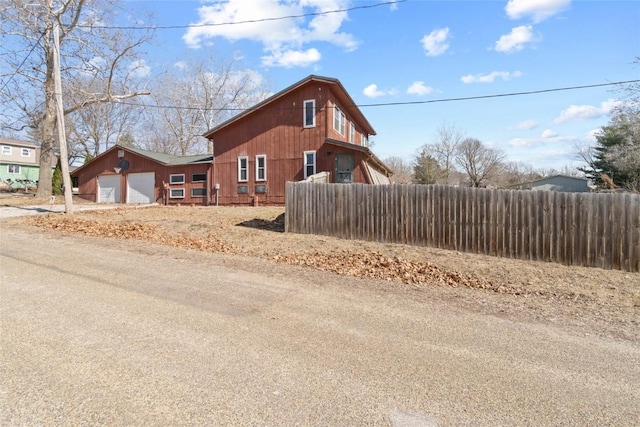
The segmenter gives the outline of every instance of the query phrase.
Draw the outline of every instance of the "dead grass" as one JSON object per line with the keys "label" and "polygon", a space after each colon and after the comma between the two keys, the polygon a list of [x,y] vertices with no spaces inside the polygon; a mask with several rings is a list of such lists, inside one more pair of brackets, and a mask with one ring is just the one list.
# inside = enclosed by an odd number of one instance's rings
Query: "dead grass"
{"label": "dead grass", "polygon": [[468,308],[501,315],[507,313],[525,319],[567,322],[587,330],[627,339],[640,340],[640,274],[502,258],[416,246],[345,240],[324,236],[283,233],[277,220],[284,208],[264,207],[158,207],[138,209],[128,207],[109,210],[80,212],[71,217],[52,215],[10,220],[17,224],[33,225],[56,232],[75,233],[114,238],[133,238],[160,244],[210,252],[222,252],[267,259],[273,262],[284,263],[331,272],[344,276],[388,281],[415,292],[425,292],[436,287],[468,289],[470,293],[458,293],[456,299]]}

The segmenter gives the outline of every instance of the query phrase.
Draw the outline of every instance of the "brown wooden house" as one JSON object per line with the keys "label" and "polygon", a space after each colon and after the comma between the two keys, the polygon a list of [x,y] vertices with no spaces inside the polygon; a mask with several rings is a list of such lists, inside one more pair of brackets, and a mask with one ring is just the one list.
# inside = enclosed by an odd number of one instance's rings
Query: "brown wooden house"
{"label": "brown wooden house", "polygon": [[211,192],[207,190],[212,188],[212,154],[189,156],[174,156],[131,147],[115,146],[86,164],[73,171],[72,176],[78,196],[97,202],[108,203],[150,203],[173,204],[211,204]]}
{"label": "brown wooden house", "polygon": [[207,132],[204,136],[213,142],[213,183],[218,186],[217,195],[220,204],[284,204],[285,182],[290,181],[300,181],[320,172],[329,172],[330,182],[384,184],[389,183],[390,170],[368,149],[369,136],[375,135],[375,131],[340,82],[336,79],[311,75],[274,95]]}
{"label": "brown wooden house", "polygon": [[222,205],[245,204],[284,204],[286,181],[302,181],[323,172],[328,173],[330,182],[384,184],[389,183],[390,170],[368,149],[368,139],[375,131],[338,80],[312,75],[283,90],[207,132],[204,136],[210,140],[214,153],[192,156],[174,156],[130,147],[116,146],[75,170],[72,175],[79,196],[98,202]]}

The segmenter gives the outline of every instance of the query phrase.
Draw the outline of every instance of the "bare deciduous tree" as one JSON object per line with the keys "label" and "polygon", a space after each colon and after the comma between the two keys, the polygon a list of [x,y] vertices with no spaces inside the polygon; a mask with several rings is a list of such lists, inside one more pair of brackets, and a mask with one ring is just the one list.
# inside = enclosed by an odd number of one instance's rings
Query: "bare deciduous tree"
{"label": "bare deciduous tree", "polygon": [[413,182],[413,177],[412,168],[410,164],[398,156],[392,156],[384,160],[385,166],[386,164],[393,173],[391,180],[392,183],[401,184],[407,184]]}
{"label": "bare deciduous tree", "polygon": [[442,169],[443,173],[440,179],[443,184],[451,184],[452,175],[455,171],[455,157],[458,146],[464,139],[464,134],[453,125],[446,123],[442,123],[436,130],[437,133],[436,140],[429,145],[432,147],[431,152]]}
{"label": "bare deciduous tree", "polygon": [[208,142],[201,136],[208,130],[266,98],[267,94],[261,75],[251,71],[237,69],[235,61],[221,62],[210,59],[188,64],[180,68],[176,68],[157,79],[153,97],[157,107],[149,110],[147,118],[152,135],[147,147],[167,153],[184,155],[203,152]]}
{"label": "bare deciduous tree", "polygon": [[488,180],[499,173],[505,157],[504,153],[499,150],[486,147],[478,139],[468,138],[459,143],[455,155],[455,161],[465,172],[472,187],[480,187],[486,184]]}
{"label": "bare deciduous tree", "polygon": [[[149,40],[149,33],[115,28],[106,25],[114,19],[119,9],[117,0],[50,0],[39,3],[28,0],[6,0],[0,7],[0,18],[5,67],[0,71],[3,84],[1,91],[3,110],[0,114],[3,127],[19,131],[29,128],[37,130],[41,137],[40,179],[37,197],[48,197],[51,193],[52,164],[55,157],[56,139],[56,103],[54,95],[54,49],[53,38],[54,22],[58,22],[60,30],[61,72],[63,83],[63,95],[73,92],[76,96],[72,102],[65,96],[64,116],[78,111],[90,105],[125,99],[149,93],[144,89],[132,85],[138,62],[137,52],[141,46]],[[117,90],[122,88],[128,88],[124,93]],[[90,82],[88,87],[82,82]]]}

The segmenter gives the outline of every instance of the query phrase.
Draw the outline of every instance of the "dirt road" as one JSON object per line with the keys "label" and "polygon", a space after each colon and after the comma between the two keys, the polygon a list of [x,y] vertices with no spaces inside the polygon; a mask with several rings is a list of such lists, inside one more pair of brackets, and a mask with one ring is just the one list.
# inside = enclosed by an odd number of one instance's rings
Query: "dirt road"
{"label": "dirt road", "polygon": [[48,234],[8,227],[0,222],[0,312],[1,318],[0,425],[390,425],[394,426],[475,425],[637,425],[640,419],[640,347],[635,342],[584,334],[555,325],[520,322],[468,311],[438,294],[446,291],[436,287],[416,298],[409,289],[396,289],[384,281],[359,279],[274,263],[254,257],[214,254],[128,241],[59,234]]}

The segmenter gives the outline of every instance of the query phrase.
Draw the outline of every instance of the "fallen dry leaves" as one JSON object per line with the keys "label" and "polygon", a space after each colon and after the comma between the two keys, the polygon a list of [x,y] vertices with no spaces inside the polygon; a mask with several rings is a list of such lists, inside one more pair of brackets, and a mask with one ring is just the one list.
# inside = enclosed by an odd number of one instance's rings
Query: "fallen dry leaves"
{"label": "fallen dry leaves", "polygon": [[[269,258],[276,262],[307,267],[323,271],[330,271],[341,275],[401,282],[414,285],[432,284],[490,290],[499,293],[522,294],[522,290],[502,285],[483,278],[444,270],[430,263],[411,261],[397,257],[389,257],[379,252],[363,251],[346,251],[323,253],[317,251],[308,253],[296,253],[284,255],[275,255]],[[241,251],[212,232],[205,237],[197,237],[185,233],[171,234],[152,224],[136,222],[117,222],[105,220],[97,221],[61,216],[39,216],[28,219],[30,223],[38,227],[62,232],[77,233],[93,236],[114,238],[143,240],[165,245],[211,252],[240,253]]]}

